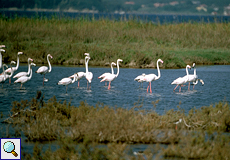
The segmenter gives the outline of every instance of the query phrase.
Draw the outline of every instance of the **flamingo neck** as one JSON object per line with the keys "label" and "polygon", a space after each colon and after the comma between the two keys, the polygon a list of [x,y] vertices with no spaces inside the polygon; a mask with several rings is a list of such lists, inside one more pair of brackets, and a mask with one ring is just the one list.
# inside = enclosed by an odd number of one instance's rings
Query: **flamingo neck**
{"label": "flamingo neck", "polygon": [[49,56],[47,54],[47,59],[49,67],[48,73],[49,72],[51,72],[52,68],[49,60]]}
{"label": "flamingo neck", "polygon": [[114,74],[113,65],[111,62],[111,74]]}
{"label": "flamingo neck", "polygon": [[28,70],[27,75],[31,74],[30,73],[31,68],[30,70],[30,64],[28,59]]}
{"label": "flamingo neck", "polygon": [[32,66],[30,64],[30,74],[28,78],[30,80],[32,77],[32,67],[31,69]]}
{"label": "flamingo neck", "polygon": [[158,59],[157,64],[158,76],[157,75],[156,80],[160,78],[161,76],[161,75],[159,67],[159,61]]}
{"label": "flamingo neck", "polygon": [[116,77],[118,77],[119,73],[119,61],[117,59],[117,72]]}
{"label": "flamingo neck", "polygon": [[186,66],[187,79],[188,80],[189,80],[189,76],[188,67]]}
{"label": "flamingo neck", "polygon": [[71,83],[74,83],[76,80],[76,75],[74,73],[74,78]]}
{"label": "flamingo neck", "polygon": [[12,76],[14,72],[14,70],[12,68],[12,64],[10,64],[11,72],[9,76],[9,78],[12,77]]}
{"label": "flamingo neck", "polygon": [[194,76],[196,76],[196,67],[194,65]]}
{"label": "flamingo neck", "polygon": [[[88,72],[88,67],[89,57],[88,59],[86,58],[85,59],[86,72],[87,75]],[[87,60],[86,61],[86,59],[87,59]]]}
{"label": "flamingo neck", "polygon": [[4,82],[6,79],[6,75],[4,67],[5,66],[4,64],[2,68],[3,68]]}
{"label": "flamingo neck", "polygon": [[[15,70],[16,69],[17,70],[19,66],[19,54],[17,54],[17,62]],[[11,69],[12,71],[12,68]]]}

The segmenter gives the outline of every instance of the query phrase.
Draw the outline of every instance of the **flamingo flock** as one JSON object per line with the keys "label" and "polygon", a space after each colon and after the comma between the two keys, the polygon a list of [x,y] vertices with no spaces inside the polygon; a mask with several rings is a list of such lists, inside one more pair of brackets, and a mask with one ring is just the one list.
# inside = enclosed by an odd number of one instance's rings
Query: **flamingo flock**
{"label": "flamingo flock", "polygon": [[[7,79],[9,79],[9,83],[11,83],[11,76],[15,79],[14,83],[19,83],[21,84],[20,89],[22,88],[23,84],[29,81],[32,77],[32,66],[36,66],[36,65],[31,58],[28,58],[28,71],[26,72],[20,72],[13,76],[14,72],[18,71],[19,65],[19,56],[23,54],[23,52],[18,52],[17,55],[17,64],[15,61],[11,61],[10,65],[10,69],[6,64],[2,64],[2,52],[6,52],[3,48],[6,46],[4,45],[0,45],[0,69],[2,68],[3,72],[0,76],[0,83],[2,83],[2,88],[4,83]],[[85,57],[85,72],[78,72],[68,77],[64,78],[57,82],[57,85],[61,85],[66,86],[66,94],[68,85],[72,84],[76,81],[78,81],[78,87],[80,87],[80,80],[84,77],[86,78],[87,82],[87,90],[91,89],[91,84],[93,77],[93,73],[89,71],[88,63],[91,58],[89,53],[84,53]],[[178,86],[180,86],[179,91],[180,92],[181,92],[181,88],[187,83],[188,83],[188,90],[190,90],[190,83],[194,84],[193,85],[193,90],[195,86],[199,81],[200,81],[202,85],[204,85],[204,81],[202,79],[198,79],[198,77],[196,73],[195,63],[194,62],[192,68],[194,68],[194,74],[189,74],[188,69],[188,68],[191,69],[191,66],[189,65],[186,66],[186,75],[182,77],[179,77],[172,82],[171,84],[176,86],[173,91],[175,91]],[[160,69],[159,67],[159,63],[163,64],[163,60],[159,59],[156,61],[158,75],[154,74],[147,74],[143,73],[143,74],[138,76],[133,80],[142,84],[143,87],[143,82],[148,82],[147,93],[149,92],[152,93],[152,91],[151,82],[160,79],[161,75]],[[112,89],[111,88],[111,82],[115,80],[119,75],[119,64],[124,60],[120,59],[117,59],[117,64],[113,62],[111,64],[111,73],[108,72],[104,73],[97,78],[102,80],[99,82],[105,82],[105,86],[107,81],[108,83],[109,81],[108,90]],[[43,66],[39,67],[35,73],[37,73],[43,75],[43,87],[45,82],[49,81],[45,77],[46,74],[51,72],[52,71],[52,67],[49,58],[53,59],[53,57],[49,54],[48,53],[47,58],[48,66]],[[115,75],[113,68],[113,66],[117,66],[117,72]],[[17,66],[13,67],[12,66],[13,64]]]}

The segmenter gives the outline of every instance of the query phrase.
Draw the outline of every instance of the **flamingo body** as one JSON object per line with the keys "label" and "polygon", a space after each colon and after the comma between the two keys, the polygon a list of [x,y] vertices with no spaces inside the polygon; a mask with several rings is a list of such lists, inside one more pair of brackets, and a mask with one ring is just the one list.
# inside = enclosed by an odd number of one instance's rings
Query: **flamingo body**
{"label": "flamingo body", "polygon": [[[85,76],[85,72],[77,72],[76,81],[78,81],[78,88],[80,85],[80,79],[81,79]],[[75,77],[75,73],[74,75],[72,75],[68,78],[74,78]]]}
{"label": "flamingo body", "polygon": [[13,78],[19,78],[23,76],[28,76],[30,73],[30,61],[34,61],[32,60],[34,59],[28,58],[28,72],[20,72],[16,74]]}
{"label": "flamingo body", "polygon": [[58,83],[58,85],[62,85],[66,86],[66,94],[67,92],[67,86],[70,84],[74,83],[76,80],[77,75],[78,77],[77,72],[75,75],[74,73],[74,77],[73,81],[70,77],[61,79]]}
{"label": "flamingo body", "polygon": [[154,74],[149,74],[144,76],[143,81],[149,82],[147,89],[147,93],[148,92],[148,88],[150,88],[150,93],[152,93],[151,86],[151,82],[157,80],[161,77],[159,66],[159,62],[163,63],[163,62],[160,58],[159,60],[158,58],[157,63],[158,76],[157,76]]}

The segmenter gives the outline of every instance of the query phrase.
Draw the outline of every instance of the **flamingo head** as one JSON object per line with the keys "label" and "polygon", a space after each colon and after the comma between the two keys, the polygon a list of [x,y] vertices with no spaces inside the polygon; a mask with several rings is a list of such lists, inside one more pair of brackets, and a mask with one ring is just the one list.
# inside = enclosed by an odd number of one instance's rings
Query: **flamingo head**
{"label": "flamingo head", "polygon": [[90,59],[90,57],[88,56],[86,56],[85,59]]}
{"label": "flamingo head", "polygon": [[51,58],[52,59],[54,58],[49,54],[47,56]]}
{"label": "flamingo head", "polygon": [[157,60],[163,64],[163,60],[159,59]]}
{"label": "flamingo head", "polygon": [[195,63],[193,63],[193,69],[195,67]]}
{"label": "flamingo head", "polygon": [[31,63],[31,66],[36,66],[36,64],[35,63]]}
{"label": "flamingo head", "polygon": [[28,62],[31,61],[32,63],[33,59],[29,58],[28,58]]}
{"label": "flamingo head", "polygon": [[23,52],[18,52],[18,55],[23,54]]}
{"label": "flamingo head", "polygon": [[143,73],[142,76],[145,76],[145,73]]}
{"label": "flamingo head", "polygon": [[116,66],[116,64],[117,63],[113,62],[110,64]]}
{"label": "flamingo head", "polygon": [[11,61],[10,65],[11,64],[16,64],[16,62],[15,61]]}
{"label": "flamingo head", "polygon": [[84,55],[89,56],[91,55],[88,53],[84,53]]}
{"label": "flamingo head", "polygon": [[5,45],[0,45],[0,49],[1,48],[5,47]]}
{"label": "flamingo head", "polygon": [[191,69],[191,67],[192,66],[188,65],[185,67]]}
{"label": "flamingo head", "polygon": [[118,59],[117,62],[123,62],[123,60],[122,59]]}
{"label": "flamingo head", "polygon": [[5,50],[4,49],[0,49],[0,52],[5,52]]}

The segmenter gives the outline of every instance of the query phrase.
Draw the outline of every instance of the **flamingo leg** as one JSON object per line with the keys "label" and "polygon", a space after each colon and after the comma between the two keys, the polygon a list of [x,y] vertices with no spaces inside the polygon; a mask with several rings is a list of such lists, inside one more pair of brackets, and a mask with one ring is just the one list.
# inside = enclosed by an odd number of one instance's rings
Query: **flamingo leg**
{"label": "flamingo leg", "polygon": [[188,90],[190,90],[190,83],[189,81]]}
{"label": "flamingo leg", "polygon": [[177,85],[174,89],[173,91],[175,91],[175,89],[180,85]]}
{"label": "flamingo leg", "polygon": [[105,86],[107,86],[107,82],[105,82]]}
{"label": "flamingo leg", "polygon": [[195,84],[193,85],[193,89],[194,91]]}
{"label": "flamingo leg", "polygon": [[150,88],[150,93],[152,93],[151,86],[151,82],[149,82]]}
{"label": "flamingo leg", "polygon": [[111,82],[109,82],[108,90],[109,89],[111,89]]}
{"label": "flamingo leg", "polygon": [[43,85],[44,87],[44,83],[45,75],[44,73],[43,81]]}
{"label": "flamingo leg", "polygon": [[181,87],[180,85],[179,92],[181,92]]}
{"label": "flamingo leg", "polygon": [[11,84],[11,76],[9,79],[9,84]]}
{"label": "flamingo leg", "polygon": [[148,83],[147,92],[148,93],[149,84]]}
{"label": "flamingo leg", "polygon": [[22,82],[20,88],[21,90],[22,87]]}
{"label": "flamingo leg", "polygon": [[78,80],[78,88],[79,86],[79,81],[81,80]]}
{"label": "flamingo leg", "polygon": [[87,90],[88,88],[88,80],[87,82]]}

